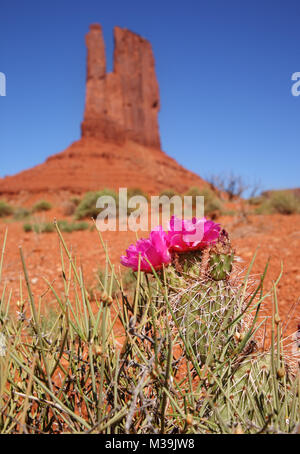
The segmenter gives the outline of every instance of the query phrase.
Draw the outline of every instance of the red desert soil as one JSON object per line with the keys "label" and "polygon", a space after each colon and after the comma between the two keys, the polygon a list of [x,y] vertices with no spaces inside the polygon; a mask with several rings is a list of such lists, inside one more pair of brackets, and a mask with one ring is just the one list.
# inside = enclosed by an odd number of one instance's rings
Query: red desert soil
{"label": "red desert soil", "polygon": [[[256,276],[263,272],[266,262],[270,257],[270,263],[266,281],[265,290],[269,289],[280,273],[282,262],[283,266],[283,275],[278,287],[279,310],[282,320],[286,322],[290,313],[286,334],[294,332],[300,320],[299,306],[300,298],[300,275],[299,271],[300,253],[300,215],[283,216],[279,215],[250,216],[248,221],[240,220],[236,217],[223,217],[217,220],[229,231],[237,255],[243,260],[238,262],[239,269],[246,269],[250,263],[254,253],[258,249],[255,263],[252,274]],[[61,269],[59,241],[56,233],[37,234],[23,232],[23,222],[6,223],[0,222],[0,238],[2,243],[4,231],[8,227],[8,236],[3,271],[4,280],[7,284],[7,290],[13,289],[12,303],[16,303],[19,297],[19,280],[22,273],[18,246],[22,246],[24,253],[33,290],[36,299],[43,295],[44,306],[51,304],[54,300],[50,292],[44,295],[47,290],[47,285],[43,278],[53,283],[56,289],[63,290],[63,283],[61,277]],[[64,237],[68,246],[82,265],[87,287],[95,288],[97,282],[96,277],[97,271],[104,266],[105,255],[99,240],[98,232],[96,230],[68,233],[64,233]],[[135,242],[136,237],[134,232],[104,232],[103,237],[108,245],[111,260],[118,267],[120,257],[125,251],[131,242]],[[41,215],[50,220],[55,217],[62,218],[58,210]],[[266,302],[265,310],[270,316],[272,303],[270,297]],[[140,237],[147,236],[146,232],[141,232]],[[120,264],[120,269],[126,270]]]}

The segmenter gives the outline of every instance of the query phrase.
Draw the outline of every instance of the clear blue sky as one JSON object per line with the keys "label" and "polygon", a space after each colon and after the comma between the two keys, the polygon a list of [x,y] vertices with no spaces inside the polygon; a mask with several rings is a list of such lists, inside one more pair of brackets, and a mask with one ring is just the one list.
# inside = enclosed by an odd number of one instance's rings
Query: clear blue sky
{"label": "clear blue sky", "polygon": [[47,156],[61,151],[80,136],[80,124],[84,110],[86,50],[83,38],[91,23],[98,22],[103,26],[109,71],[112,67],[113,38],[112,31],[115,25],[131,29],[151,41],[154,51],[161,98],[160,127],[163,149],[182,164],[204,177],[230,171],[242,176],[251,183],[259,179],[264,189],[300,186],[300,97],[291,96],[291,74],[300,70],[300,0],[125,0],[3,0],[0,9],[0,71],[7,76],[7,97],[0,97],[0,149],[1,157],[0,176],[10,175],[44,161]]}

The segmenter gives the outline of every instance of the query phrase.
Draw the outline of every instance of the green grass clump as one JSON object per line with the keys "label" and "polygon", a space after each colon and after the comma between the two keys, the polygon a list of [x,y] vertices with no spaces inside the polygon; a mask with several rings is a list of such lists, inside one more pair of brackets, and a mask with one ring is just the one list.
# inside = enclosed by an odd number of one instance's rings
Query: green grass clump
{"label": "green grass clump", "polygon": [[2,202],[0,199],[0,218],[3,217],[9,216],[13,214],[13,208],[6,202],[2,200]]}
{"label": "green grass clump", "polygon": [[75,211],[75,219],[83,219],[88,217],[96,218],[101,211],[101,209],[96,207],[97,201],[99,197],[104,196],[111,196],[116,202],[116,206],[118,206],[118,197],[115,191],[108,189],[103,189],[105,190],[94,192],[90,192],[86,193],[82,200],[78,205]]}
{"label": "green grass clump", "polygon": [[32,209],[33,212],[50,211],[52,207],[51,203],[45,200],[41,200],[34,204],[34,205]]}
{"label": "green grass clump", "polygon": [[[300,419],[300,379],[298,363],[293,361],[282,336],[282,325],[278,312],[277,287],[280,277],[275,281],[272,289],[265,291],[264,282],[267,268],[257,283],[251,276],[254,259],[244,276],[237,270],[232,279],[217,281],[198,273],[204,257],[198,255],[199,263],[193,263],[183,273],[173,265],[162,271],[153,274],[135,273],[135,292],[126,290],[123,279],[110,261],[105,244],[100,236],[106,259],[106,266],[100,275],[101,296],[92,307],[90,296],[85,284],[84,264],[78,263],[71,253],[61,232],[56,224],[57,233],[61,249],[61,278],[48,283],[48,291],[39,296],[32,293],[30,277],[22,249],[19,254],[25,278],[20,281],[17,317],[14,308],[14,293],[3,292],[0,307],[0,433],[29,433],[162,434],[217,434],[230,433],[259,434],[299,433]],[[266,318],[259,314],[264,303],[272,305],[270,350],[260,350],[260,333],[264,332]],[[0,261],[0,285],[7,280],[2,268],[6,239],[5,233]],[[51,298],[51,311],[48,318],[42,312]]]}

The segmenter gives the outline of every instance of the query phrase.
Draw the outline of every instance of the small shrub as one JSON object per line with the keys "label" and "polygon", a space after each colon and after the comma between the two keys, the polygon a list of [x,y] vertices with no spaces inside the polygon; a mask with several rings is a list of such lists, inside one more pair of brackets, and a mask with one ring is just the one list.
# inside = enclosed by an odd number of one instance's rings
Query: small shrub
{"label": "small shrub", "polygon": [[23,225],[23,229],[25,232],[29,232],[33,231],[36,233],[49,233],[54,232],[55,228],[54,224],[49,222],[44,222],[46,223],[35,223],[33,224],[27,223]]}
{"label": "small shrub", "polygon": [[23,225],[23,230],[26,232],[30,232],[34,229],[33,228],[32,224],[27,223]]}
{"label": "small shrub", "polygon": [[41,229],[41,233],[49,233],[54,232],[55,228],[54,224],[49,222],[45,222],[47,223],[42,224]]}
{"label": "small shrub", "polygon": [[39,200],[33,207],[33,212],[48,211],[52,208],[52,206],[48,201],[44,200]]}
{"label": "small shrub", "polygon": [[4,217],[9,216],[13,214],[13,209],[9,204],[4,201],[0,201],[0,217]]}
{"label": "small shrub", "polygon": [[173,198],[171,197],[175,196],[179,194],[174,191],[175,190],[169,189],[165,189],[167,190],[163,190],[159,195],[160,197],[162,196],[166,196],[170,198]]}
{"label": "small shrub", "polygon": [[108,189],[103,189],[105,190],[94,192],[89,192],[85,194],[85,195],[77,207],[75,213],[75,219],[82,219],[88,217],[96,218],[102,210],[96,207],[97,201],[99,197],[104,196],[109,196],[113,197],[116,202],[117,207],[118,205],[118,197],[115,191]]}
{"label": "small shrub", "polygon": [[62,213],[66,216],[70,216],[74,214],[77,208],[81,201],[81,198],[78,196],[74,196],[69,199],[62,204]]}
{"label": "small shrub", "polygon": [[76,210],[76,206],[73,202],[69,200],[70,201],[65,201],[62,205],[62,214],[65,216],[70,216],[74,214]]}
{"label": "small shrub", "polygon": [[[55,231],[55,227],[53,223],[49,222],[43,223],[36,223],[32,224],[30,223],[26,223],[22,226],[25,232],[29,232],[33,231],[36,233],[50,233]],[[87,222],[76,222],[70,223],[66,220],[62,220],[57,223],[60,230],[64,232],[70,233],[74,231],[79,231],[88,230],[90,226]]]}
{"label": "small shrub", "polygon": [[204,198],[204,214],[205,216],[209,216],[213,218],[220,214],[222,208],[222,204],[218,197],[217,197],[211,189],[207,188],[200,189],[196,187],[192,187],[189,191],[187,191],[185,195],[188,196],[192,196],[193,198],[193,210],[195,209],[196,203],[196,196],[203,196]]}
{"label": "small shrub", "polygon": [[263,197],[259,196],[255,197],[251,197],[248,199],[248,203],[251,205],[255,206],[259,206],[260,204],[264,202],[264,201]]}
{"label": "small shrub", "polygon": [[300,200],[293,192],[285,191],[275,191],[277,192],[265,193],[261,198],[261,204],[256,207],[255,214],[270,214],[277,213],[285,215],[288,215],[300,212]]}
{"label": "small shrub", "polygon": [[262,215],[268,215],[273,213],[273,209],[272,208],[269,200],[263,200],[263,202],[255,208],[255,214]]}
{"label": "small shrub", "polygon": [[80,204],[81,200],[82,199],[78,196],[74,196],[70,198],[70,202],[72,202],[76,207]]}
{"label": "small shrub", "polygon": [[296,213],[300,211],[300,202],[299,198],[294,195],[294,193],[287,191],[276,191],[271,194],[270,200],[270,204],[272,211],[277,213],[289,215],[290,214]]}
{"label": "small shrub", "polygon": [[62,221],[58,221],[58,226],[61,231],[70,233],[74,231],[81,231],[89,229],[89,224],[86,222],[77,222],[69,223],[69,222],[65,220],[60,220]]}
{"label": "small shrub", "polygon": [[18,221],[23,220],[27,218],[31,215],[31,211],[26,208],[22,207],[19,207],[15,209],[14,214],[14,220]]}
{"label": "small shrub", "polygon": [[[236,198],[240,198],[245,191],[251,187],[245,183],[242,177],[231,173],[226,175],[213,175],[207,178],[207,182],[208,181],[212,190],[217,193],[220,198],[222,198],[222,193],[226,193],[230,202]],[[259,186],[256,182],[253,186],[251,191],[253,195],[257,192]]]}
{"label": "small shrub", "polygon": [[128,199],[135,196],[142,196],[149,200],[149,195],[139,188],[129,188],[127,192],[127,195]]}

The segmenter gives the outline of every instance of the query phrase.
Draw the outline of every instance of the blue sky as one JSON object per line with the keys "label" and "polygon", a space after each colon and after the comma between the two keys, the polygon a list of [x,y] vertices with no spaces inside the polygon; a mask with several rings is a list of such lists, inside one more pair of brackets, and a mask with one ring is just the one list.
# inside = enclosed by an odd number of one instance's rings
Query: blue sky
{"label": "blue sky", "polygon": [[7,97],[0,97],[0,177],[13,174],[44,161],[47,156],[61,151],[80,137],[80,124],[83,116],[85,89],[85,66],[86,52],[84,37],[91,23],[98,22],[103,27],[108,63],[108,70],[112,70],[113,27],[117,25],[130,29],[150,40],[154,51],[161,98],[160,127],[163,149],[180,163],[204,177],[214,174],[234,172],[250,183],[261,181],[262,189],[294,187],[300,186],[300,97],[291,96],[291,75],[300,69],[300,2],[296,0],[187,0],[183,1],[173,0],[126,0],[51,0],[5,0],[1,2],[0,31],[0,72],[5,73],[7,80]]}

